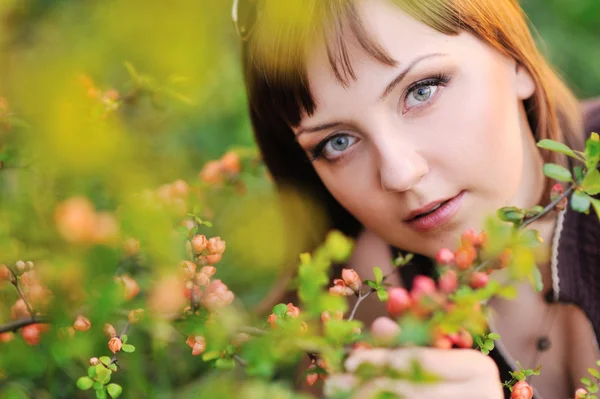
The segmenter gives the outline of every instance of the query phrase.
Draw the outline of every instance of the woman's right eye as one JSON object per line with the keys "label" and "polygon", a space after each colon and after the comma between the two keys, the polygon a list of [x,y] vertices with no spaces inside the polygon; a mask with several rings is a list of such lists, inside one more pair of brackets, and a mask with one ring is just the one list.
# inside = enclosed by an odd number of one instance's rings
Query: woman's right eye
{"label": "woman's right eye", "polygon": [[325,139],[318,144],[311,152],[313,161],[321,157],[323,157],[331,162],[339,160],[347,150],[350,147],[358,140],[354,137],[347,134],[338,134]]}

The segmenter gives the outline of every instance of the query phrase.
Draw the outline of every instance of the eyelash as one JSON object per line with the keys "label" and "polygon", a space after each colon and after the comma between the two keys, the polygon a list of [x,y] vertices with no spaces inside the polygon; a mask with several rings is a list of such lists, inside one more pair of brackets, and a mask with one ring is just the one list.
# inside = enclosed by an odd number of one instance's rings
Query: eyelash
{"label": "eyelash", "polygon": [[[448,84],[451,78],[448,74],[441,73],[414,83],[407,88],[404,97],[403,95],[404,102],[411,93],[423,87],[434,86],[444,86]],[[343,133],[337,133],[327,137],[317,144],[314,148],[309,151],[311,161],[315,161],[322,157],[325,146],[334,139],[341,136],[346,136],[349,134]],[[329,162],[334,162],[340,160],[343,156],[343,155],[331,161]]]}

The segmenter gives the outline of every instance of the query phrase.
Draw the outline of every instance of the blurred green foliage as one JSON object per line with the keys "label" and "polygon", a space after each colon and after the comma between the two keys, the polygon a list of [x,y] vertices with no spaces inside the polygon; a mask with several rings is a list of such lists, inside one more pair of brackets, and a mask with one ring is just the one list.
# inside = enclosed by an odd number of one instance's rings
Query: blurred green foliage
{"label": "blurred green foliage", "polygon": [[[149,260],[160,267],[176,263],[182,252],[169,234],[169,217],[157,215],[139,206],[133,194],[181,178],[193,182],[206,161],[220,157],[230,146],[253,146],[239,59],[239,42],[231,20],[231,0],[178,0],[169,2],[150,0],[0,0],[0,96],[9,99],[9,107],[16,115],[11,132],[0,136],[0,155],[5,170],[0,171],[0,263],[21,258],[46,259],[51,251],[54,268],[66,274],[53,277],[56,284],[66,276],[85,291],[99,290],[106,295],[91,304],[92,325],[101,324],[111,317],[111,310],[116,304],[112,275],[120,266],[116,251],[101,246],[88,253],[75,253],[57,245],[52,224],[53,208],[61,201],[73,195],[87,195],[99,210],[113,210],[122,204],[120,217],[126,233],[144,237],[153,245]],[[282,222],[269,185],[262,176],[248,176],[244,182],[252,195],[243,200],[229,195],[212,198],[219,210],[213,219],[215,228],[205,233],[225,236],[230,250],[218,275],[250,305],[257,304],[292,256],[296,256],[302,245]],[[600,2],[596,0],[524,0],[523,5],[538,32],[546,54],[581,98],[600,95]],[[67,352],[57,339],[33,348],[16,339],[10,352],[0,345],[0,365],[20,378],[0,382],[0,389],[7,398],[36,397],[79,397],[73,381],[85,373],[88,357],[106,352],[106,341],[79,334]],[[128,392],[125,397],[174,397],[173,389],[183,387],[182,397],[239,397],[235,386],[218,386],[224,392],[218,395],[196,378],[205,370],[200,359],[191,357],[183,342],[173,346],[167,330],[163,339],[140,332],[131,335],[139,351],[149,356],[128,356],[121,365],[129,371],[125,382],[118,378]],[[116,89],[124,101],[118,118],[92,124],[80,75],[84,75],[101,91]],[[275,387],[264,387],[264,397],[288,397],[286,392],[274,393]],[[66,326],[71,320],[66,308],[64,316],[55,321]],[[0,305],[9,298],[8,289],[0,292]],[[0,309],[0,323],[8,319],[8,309]],[[306,217],[293,227],[306,227],[312,218]],[[298,209],[305,206],[301,201],[289,202]],[[153,378],[154,386],[147,387],[147,376]],[[48,391],[34,390],[42,384]]]}

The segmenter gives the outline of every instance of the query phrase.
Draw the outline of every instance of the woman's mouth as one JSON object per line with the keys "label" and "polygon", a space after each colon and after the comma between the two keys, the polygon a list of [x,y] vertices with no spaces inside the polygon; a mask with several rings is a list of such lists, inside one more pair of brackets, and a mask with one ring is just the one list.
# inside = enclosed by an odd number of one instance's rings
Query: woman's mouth
{"label": "woman's mouth", "polygon": [[438,228],[450,221],[460,208],[464,194],[462,190],[459,194],[454,197],[440,203],[432,207],[426,211],[418,214],[405,221],[412,228],[420,232],[428,232]]}

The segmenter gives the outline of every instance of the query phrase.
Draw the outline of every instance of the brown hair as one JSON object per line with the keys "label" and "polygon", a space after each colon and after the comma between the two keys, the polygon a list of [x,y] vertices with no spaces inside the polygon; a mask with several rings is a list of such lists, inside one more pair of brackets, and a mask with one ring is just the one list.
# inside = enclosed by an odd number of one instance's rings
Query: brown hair
{"label": "brown hair", "polygon": [[[340,83],[346,84],[355,77],[344,40],[350,33],[367,53],[384,64],[394,65],[395,61],[386,52],[369,34],[363,25],[357,11],[357,0],[265,0],[260,18],[250,38],[243,46],[243,59],[250,114],[256,140],[266,164],[278,186],[289,184],[306,191],[322,203],[331,219],[331,227],[355,237],[362,226],[329,193],[320,180],[304,152],[296,141],[290,126],[299,125],[302,114],[313,114],[316,105],[308,84],[305,60],[306,55],[317,40],[325,44],[331,67]],[[510,56],[529,71],[536,84],[535,94],[524,103],[530,125],[537,141],[547,137],[581,149],[583,130],[579,104],[574,96],[537,49],[527,24],[527,19],[516,0],[393,0],[398,6],[415,19],[444,34],[456,35],[464,31],[472,34],[505,55]],[[545,162],[565,163],[557,154],[543,151]]]}

